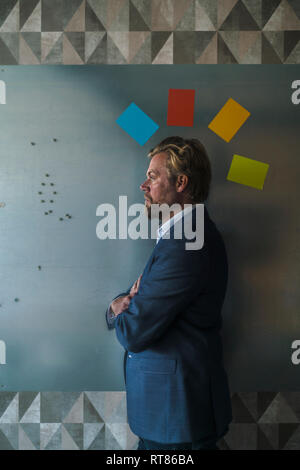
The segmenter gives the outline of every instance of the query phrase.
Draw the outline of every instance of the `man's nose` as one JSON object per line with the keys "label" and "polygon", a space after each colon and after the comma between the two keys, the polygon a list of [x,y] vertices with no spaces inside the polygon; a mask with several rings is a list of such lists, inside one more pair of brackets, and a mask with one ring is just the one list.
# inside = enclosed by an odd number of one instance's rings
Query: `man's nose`
{"label": "man's nose", "polygon": [[140,185],[140,189],[143,191],[146,191],[147,189],[147,180],[146,180]]}

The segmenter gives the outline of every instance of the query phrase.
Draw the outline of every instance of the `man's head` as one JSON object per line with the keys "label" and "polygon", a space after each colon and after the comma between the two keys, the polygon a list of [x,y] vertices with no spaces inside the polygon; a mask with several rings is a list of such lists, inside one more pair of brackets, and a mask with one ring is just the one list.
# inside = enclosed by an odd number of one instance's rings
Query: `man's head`
{"label": "man's head", "polygon": [[145,205],[149,219],[151,216],[151,204],[167,204],[170,206],[176,203],[181,205],[183,209],[185,204],[192,204],[201,203],[208,198],[211,176],[211,169],[209,160],[205,148],[198,139],[185,139],[177,137],[169,137],[164,140],[149,152],[150,163],[146,174],[147,178],[140,186],[140,190],[144,191]]}

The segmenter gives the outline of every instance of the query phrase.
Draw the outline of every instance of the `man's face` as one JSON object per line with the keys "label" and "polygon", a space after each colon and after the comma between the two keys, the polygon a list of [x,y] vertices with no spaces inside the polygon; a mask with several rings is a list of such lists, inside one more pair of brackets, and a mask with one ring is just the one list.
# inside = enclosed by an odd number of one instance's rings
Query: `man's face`
{"label": "man's face", "polygon": [[170,183],[168,179],[168,175],[166,166],[167,154],[162,152],[155,155],[151,160],[146,174],[147,178],[140,186],[140,189],[144,192],[145,202],[145,206],[149,219],[151,216],[151,204],[167,204],[170,206],[177,201],[178,195],[176,191],[175,186]]}

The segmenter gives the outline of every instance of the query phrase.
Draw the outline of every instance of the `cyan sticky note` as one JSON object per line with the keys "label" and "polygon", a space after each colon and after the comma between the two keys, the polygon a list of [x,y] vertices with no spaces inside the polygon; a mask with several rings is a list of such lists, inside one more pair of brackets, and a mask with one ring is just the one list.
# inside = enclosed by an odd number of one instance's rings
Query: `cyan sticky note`
{"label": "cyan sticky note", "polygon": [[116,121],[118,125],[142,146],[147,142],[154,133],[158,130],[159,126],[143,111],[134,103],[131,103],[126,109],[119,117]]}

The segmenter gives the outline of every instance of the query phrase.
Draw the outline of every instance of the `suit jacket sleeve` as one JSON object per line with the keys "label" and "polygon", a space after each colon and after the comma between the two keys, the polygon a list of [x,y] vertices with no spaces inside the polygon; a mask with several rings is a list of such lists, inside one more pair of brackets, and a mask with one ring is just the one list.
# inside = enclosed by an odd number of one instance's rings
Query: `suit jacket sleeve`
{"label": "suit jacket sleeve", "polygon": [[[115,321],[116,317],[113,312],[111,308],[111,302],[109,305],[108,309],[106,311],[105,318],[106,316],[106,321],[108,329],[114,329],[115,327]],[[130,291],[131,287],[129,287],[129,289],[124,293],[120,294],[115,297],[114,297],[112,301],[114,300],[119,297],[128,295]]]}
{"label": "suit jacket sleeve", "polygon": [[205,244],[201,250],[185,250],[185,244],[181,239],[160,240],[160,247],[149,272],[142,276],[138,293],[131,299],[128,309],[119,314],[115,320],[117,338],[124,348],[132,352],[139,352],[147,348],[164,334],[175,319],[177,315],[183,312],[193,301],[205,287],[210,275],[211,265],[208,250]]}

